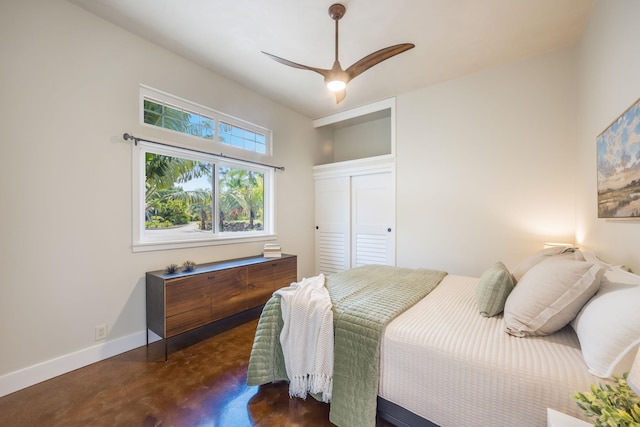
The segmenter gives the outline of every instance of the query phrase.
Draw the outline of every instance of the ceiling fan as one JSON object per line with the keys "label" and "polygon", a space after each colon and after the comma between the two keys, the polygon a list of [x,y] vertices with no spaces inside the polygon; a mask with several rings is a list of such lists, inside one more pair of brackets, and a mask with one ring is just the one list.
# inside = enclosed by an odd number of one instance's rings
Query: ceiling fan
{"label": "ceiling fan", "polygon": [[345,70],[342,69],[338,59],[338,21],[344,16],[346,9],[344,5],[340,4],[334,4],[329,7],[329,15],[335,22],[335,60],[331,69],[323,69],[299,64],[276,56],[263,51],[263,53],[279,63],[296,68],[313,71],[323,76],[327,87],[336,94],[336,103],[340,103],[346,96],[346,87],[347,83],[368,69],[389,58],[415,47],[413,43],[407,43],[399,44],[384,48],[368,55],[356,62]]}

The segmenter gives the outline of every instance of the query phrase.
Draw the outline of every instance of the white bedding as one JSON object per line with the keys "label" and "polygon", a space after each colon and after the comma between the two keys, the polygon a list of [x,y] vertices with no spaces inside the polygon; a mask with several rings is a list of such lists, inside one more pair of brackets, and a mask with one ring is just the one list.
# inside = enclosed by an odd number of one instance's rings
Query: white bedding
{"label": "white bedding", "polygon": [[487,319],[479,315],[475,295],[475,288],[478,278],[448,275],[435,290],[388,325],[381,344],[379,396],[443,427],[488,426],[546,426],[546,408],[551,408],[578,418],[583,418],[581,411],[570,396],[577,390],[588,390],[590,385],[601,383],[602,379],[589,374],[581,353],[578,338],[569,326],[550,336],[519,338],[505,334],[502,315]]}

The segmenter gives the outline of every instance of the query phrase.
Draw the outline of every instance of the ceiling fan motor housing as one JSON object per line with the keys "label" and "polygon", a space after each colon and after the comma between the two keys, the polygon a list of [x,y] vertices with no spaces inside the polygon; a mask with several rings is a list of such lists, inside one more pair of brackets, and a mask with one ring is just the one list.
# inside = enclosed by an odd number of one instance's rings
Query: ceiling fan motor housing
{"label": "ceiling fan motor housing", "polygon": [[344,5],[337,3],[332,5],[331,5],[329,9],[329,16],[334,20],[340,20],[344,15],[346,11],[346,9]]}

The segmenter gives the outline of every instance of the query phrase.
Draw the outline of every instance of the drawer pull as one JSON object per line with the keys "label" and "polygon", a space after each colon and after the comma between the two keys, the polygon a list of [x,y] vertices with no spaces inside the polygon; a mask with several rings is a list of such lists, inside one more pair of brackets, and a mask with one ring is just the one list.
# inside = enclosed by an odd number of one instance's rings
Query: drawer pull
{"label": "drawer pull", "polygon": [[207,278],[208,280],[212,280],[215,279],[215,275],[211,275],[213,276],[208,276]]}

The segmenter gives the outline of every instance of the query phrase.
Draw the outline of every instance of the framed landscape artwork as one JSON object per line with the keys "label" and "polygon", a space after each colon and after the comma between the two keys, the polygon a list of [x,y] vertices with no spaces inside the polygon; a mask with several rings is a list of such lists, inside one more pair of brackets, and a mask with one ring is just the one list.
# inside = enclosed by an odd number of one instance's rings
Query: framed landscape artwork
{"label": "framed landscape artwork", "polygon": [[597,137],[597,183],[598,205],[598,218],[623,219],[635,219],[640,220],[640,98],[620,116],[606,129]]}

